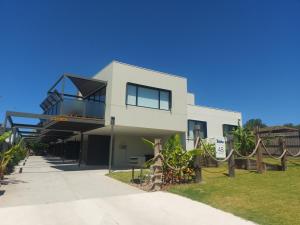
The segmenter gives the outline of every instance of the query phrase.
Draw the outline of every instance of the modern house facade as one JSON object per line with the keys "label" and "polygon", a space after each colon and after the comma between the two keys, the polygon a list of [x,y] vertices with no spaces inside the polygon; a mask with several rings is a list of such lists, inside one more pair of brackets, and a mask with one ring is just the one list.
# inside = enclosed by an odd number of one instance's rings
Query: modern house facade
{"label": "modern house facade", "polygon": [[132,156],[152,156],[154,151],[143,143],[142,138],[146,138],[150,139],[157,138],[167,139],[171,135],[177,133],[181,135],[183,143],[187,149],[193,149],[193,129],[195,124],[201,124],[201,134],[203,138],[211,137],[223,137],[225,131],[238,125],[241,120],[241,113],[199,106],[195,105],[195,96],[187,91],[187,79],[183,77],[168,74],[113,61],[92,78],[107,82],[106,93],[105,126],[88,132],[85,134],[102,135],[110,135],[110,118],[115,117],[115,141],[113,155],[113,165],[117,167],[126,167],[128,164],[128,158]]}
{"label": "modern house facade", "polygon": [[[160,138],[164,141],[173,134],[180,134],[184,145],[188,150],[193,148],[193,130],[195,125],[200,125],[201,129],[200,135],[204,138],[222,137],[240,123],[242,118],[242,113],[195,105],[195,96],[187,91],[187,78],[113,61],[90,79],[65,74],[47,93],[47,97],[42,103],[43,114],[36,116],[42,120],[39,126],[30,126],[34,130],[42,129],[35,135],[47,141],[54,147],[63,141],[70,144],[65,154],[75,148],[79,148],[78,139],[82,140],[79,155],[80,160],[88,164],[107,165],[109,160],[109,150],[112,150],[112,164],[114,168],[123,168],[128,167],[128,158],[134,156],[149,158],[153,155],[153,150],[143,143],[142,138],[151,139]],[[75,95],[66,94],[63,78],[68,77],[78,89]],[[15,124],[16,129],[29,128],[28,125]],[[62,91],[58,93],[57,84],[62,81]],[[114,117],[113,136],[111,140],[112,128],[111,121]],[[16,112],[10,115],[18,115]]]}

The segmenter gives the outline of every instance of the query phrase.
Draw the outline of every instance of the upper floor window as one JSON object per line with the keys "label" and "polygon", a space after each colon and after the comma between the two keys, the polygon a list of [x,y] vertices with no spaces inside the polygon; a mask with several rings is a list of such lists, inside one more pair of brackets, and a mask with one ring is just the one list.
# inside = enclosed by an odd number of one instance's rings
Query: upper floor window
{"label": "upper floor window", "polygon": [[224,137],[232,133],[237,127],[236,125],[223,124],[223,135]]}
{"label": "upper floor window", "polygon": [[90,95],[86,98],[88,100],[97,102],[101,102],[105,103],[106,88],[102,88],[98,90]]}
{"label": "upper floor window", "polygon": [[170,110],[171,108],[171,91],[161,89],[134,84],[128,83],[127,86],[126,104],[128,105],[132,105],[146,107],[150,108],[166,110]]}
{"label": "upper floor window", "polygon": [[200,125],[200,137],[203,139],[207,138],[207,122],[203,121],[189,120],[188,121],[188,139],[194,139],[194,131],[195,125]]}

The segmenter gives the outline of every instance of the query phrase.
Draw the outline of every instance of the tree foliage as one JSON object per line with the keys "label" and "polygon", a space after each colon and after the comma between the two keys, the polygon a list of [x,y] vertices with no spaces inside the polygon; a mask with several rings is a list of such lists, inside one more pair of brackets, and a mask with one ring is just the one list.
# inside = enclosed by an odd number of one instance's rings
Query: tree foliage
{"label": "tree foliage", "polygon": [[36,141],[31,141],[27,143],[27,147],[35,153],[35,155],[38,155],[43,151],[47,149],[48,149],[49,145],[48,147],[48,144],[42,142]]}
{"label": "tree foliage", "polygon": [[292,123],[289,123],[282,125],[285,126],[293,128],[300,129],[300,124],[298,125],[296,125]]}
{"label": "tree foliage", "polygon": [[263,128],[268,126],[267,125],[263,123],[261,119],[251,119],[247,121],[244,126],[245,128],[251,131],[255,130],[256,126],[257,127]]}
{"label": "tree foliage", "polygon": [[6,139],[10,137],[11,133],[10,131],[8,132],[6,132],[1,135],[0,136],[0,144],[4,142],[5,142]]}
{"label": "tree foliage", "polygon": [[[204,141],[202,146],[200,148],[187,151],[183,146],[181,142],[181,138],[179,134],[175,134],[168,138],[164,144],[161,153],[164,159],[163,162],[163,175],[165,183],[178,183],[187,182],[193,175],[193,167],[194,157],[197,155],[205,156],[206,154],[205,149],[209,151],[214,152],[214,145]],[[154,148],[154,143],[146,139],[143,139],[144,143],[153,148]],[[148,165],[153,163],[151,159],[147,164]]]}
{"label": "tree foliage", "polygon": [[[26,155],[26,151],[27,152],[23,145],[22,141],[21,140],[18,144],[14,145],[10,148],[8,150],[4,150],[0,151],[0,179],[3,179],[3,177],[8,167],[12,168],[14,166],[18,164],[20,160],[24,159]],[[0,136],[0,141],[3,142],[10,136],[10,132],[9,135],[7,132],[1,135]]]}
{"label": "tree foliage", "polygon": [[240,126],[239,126],[231,133],[233,134],[234,148],[240,152],[240,153],[245,154],[249,153],[254,149],[255,145],[255,137],[253,131],[246,128],[244,128]]}

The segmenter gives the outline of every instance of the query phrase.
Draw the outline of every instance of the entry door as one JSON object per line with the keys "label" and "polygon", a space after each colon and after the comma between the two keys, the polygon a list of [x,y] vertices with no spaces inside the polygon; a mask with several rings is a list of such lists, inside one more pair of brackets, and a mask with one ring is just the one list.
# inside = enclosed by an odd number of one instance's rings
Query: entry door
{"label": "entry door", "polygon": [[87,161],[87,165],[108,165],[109,157],[109,152],[110,136],[94,135],[89,135],[88,138],[88,142]]}

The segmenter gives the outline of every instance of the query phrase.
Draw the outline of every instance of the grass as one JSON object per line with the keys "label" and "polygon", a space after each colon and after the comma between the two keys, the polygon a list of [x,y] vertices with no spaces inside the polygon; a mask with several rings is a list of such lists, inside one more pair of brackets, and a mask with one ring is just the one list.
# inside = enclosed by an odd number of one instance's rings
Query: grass
{"label": "grass", "polygon": [[[254,171],[236,170],[236,178],[229,178],[223,173],[226,169],[226,165],[216,168],[206,168],[203,172],[204,182],[201,184],[189,184],[169,186],[168,191],[194,200],[202,202],[260,224],[273,225],[290,225],[299,224],[300,218],[299,210],[300,206],[300,160],[298,159],[296,163],[288,162],[288,170],[284,172],[280,171],[268,171],[263,174],[258,174]],[[119,172],[108,175],[123,182],[129,183],[131,179],[131,172]],[[278,163],[271,159],[266,159],[270,164],[271,162]],[[139,174],[137,170],[136,175]]]}
{"label": "grass", "polygon": [[[125,183],[130,184],[132,179],[132,172],[130,171],[118,171],[106,175],[108,176],[115,179]],[[134,178],[139,178],[137,177],[141,176],[140,170],[135,169],[134,174]],[[150,170],[144,169],[142,175],[142,176],[148,174]]]}

